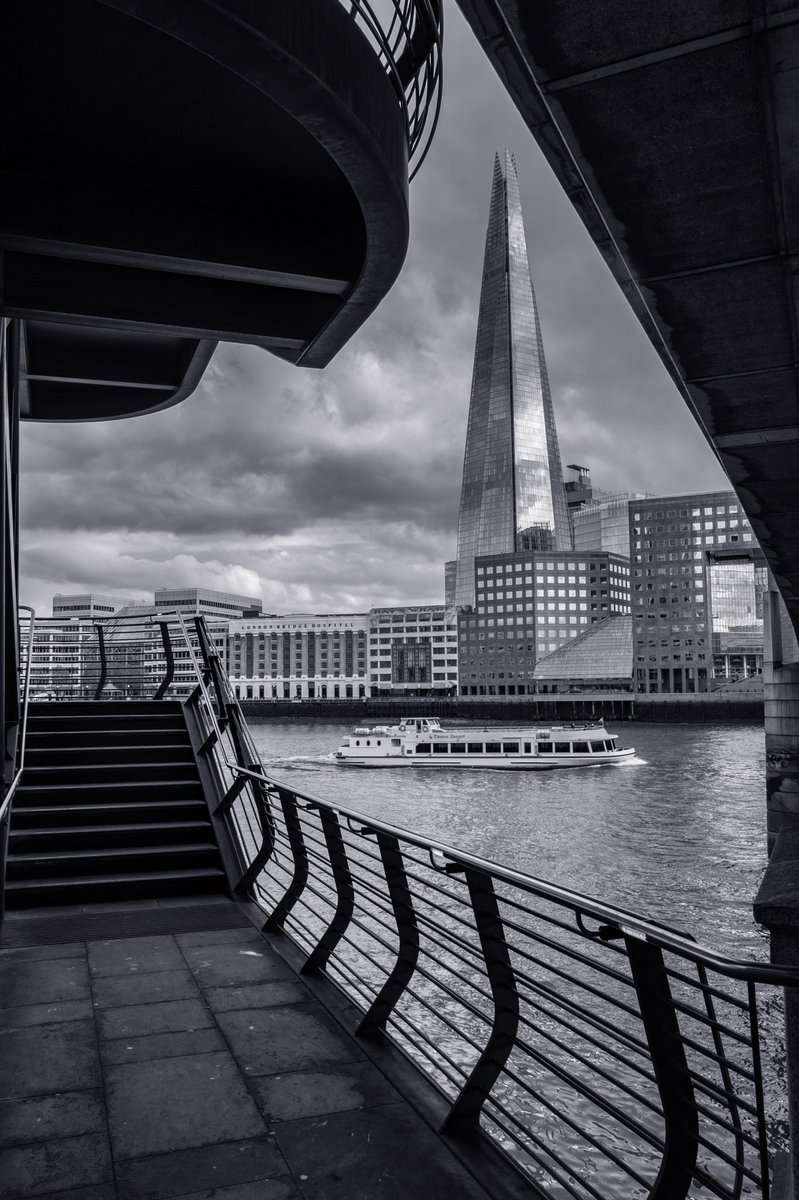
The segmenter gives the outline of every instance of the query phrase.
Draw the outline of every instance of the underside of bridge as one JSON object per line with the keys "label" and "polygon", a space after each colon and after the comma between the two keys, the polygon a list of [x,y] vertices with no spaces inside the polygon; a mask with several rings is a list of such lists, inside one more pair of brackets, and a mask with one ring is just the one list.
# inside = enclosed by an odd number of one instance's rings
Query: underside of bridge
{"label": "underside of bridge", "polygon": [[438,83],[436,4],[415,11],[404,34],[387,50],[357,5],[331,0],[303,0],[301,21],[294,0],[254,4],[241,0],[70,0],[7,0],[0,15],[0,110],[4,114],[0,185],[0,314],[15,321],[21,417],[40,420],[108,419],[167,407],[193,391],[218,340],[253,343],[293,363],[324,367],[384,297],[402,266],[408,239],[408,165]]}
{"label": "underside of bridge", "polygon": [[778,0],[711,0],[698,6],[667,0],[656,5],[627,0],[535,0],[457,0],[482,45],[720,459],[751,520],[794,624],[799,628],[799,430],[797,288],[799,244],[799,6]]}

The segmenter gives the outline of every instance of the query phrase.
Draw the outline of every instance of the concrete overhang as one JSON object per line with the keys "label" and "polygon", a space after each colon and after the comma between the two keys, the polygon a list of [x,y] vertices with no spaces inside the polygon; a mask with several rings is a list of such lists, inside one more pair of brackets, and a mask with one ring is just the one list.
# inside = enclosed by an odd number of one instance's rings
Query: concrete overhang
{"label": "concrete overhang", "polygon": [[772,0],[753,6],[745,0],[711,0],[698,6],[667,0],[654,5],[625,0],[457,0],[463,12],[719,458],[745,508],[797,629],[799,624],[799,428],[797,293],[799,258],[799,6]]}
{"label": "concrete overhang", "polygon": [[[401,86],[342,0],[168,0],[6,0],[0,13],[0,107],[4,122],[0,174],[0,314],[19,321],[22,413],[32,419],[103,419],[167,406],[189,394],[218,340],[256,344],[291,363],[325,366],[385,296],[403,263],[408,237],[408,118]],[[417,29],[421,59],[439,34],[434,18]]]}

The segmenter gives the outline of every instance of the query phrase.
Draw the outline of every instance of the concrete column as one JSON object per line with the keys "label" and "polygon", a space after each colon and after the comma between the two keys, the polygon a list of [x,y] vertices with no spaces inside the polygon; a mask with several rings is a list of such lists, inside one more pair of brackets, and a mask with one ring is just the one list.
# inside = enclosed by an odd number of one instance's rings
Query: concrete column
{"label": "concrete column", "polygon": [[786,823],[799,824],[799,645],[779,593],[771,589],[766,595],[764,610],[764,693],[767,769],[767,827],[769,852],[773,848],[779,829]]}
{"label": "concrete column", "polygon": [[[774,849],[754,904],[754,918],[769,930],[772,964],[799,968],[799,826],[784,825],[775,841]],[[791,1151],[790,1160],[775,1163],[774,1200],[799,1200],[799,988],[788,987],[785,992],[786,1071]]]}

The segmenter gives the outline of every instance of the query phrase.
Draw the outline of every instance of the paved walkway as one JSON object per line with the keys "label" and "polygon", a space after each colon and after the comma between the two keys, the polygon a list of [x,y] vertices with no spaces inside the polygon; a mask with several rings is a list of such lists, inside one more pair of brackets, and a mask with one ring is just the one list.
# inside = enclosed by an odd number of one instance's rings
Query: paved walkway
{"label": "paved walkway", "polygon": [[466,1169],[264,939],[250,927],[0,950],[0,1196],[5,1200],[35,1196],[42,1200],[202,1200],[411,1200],[415,1197],[487,1200],[489,1194]]}

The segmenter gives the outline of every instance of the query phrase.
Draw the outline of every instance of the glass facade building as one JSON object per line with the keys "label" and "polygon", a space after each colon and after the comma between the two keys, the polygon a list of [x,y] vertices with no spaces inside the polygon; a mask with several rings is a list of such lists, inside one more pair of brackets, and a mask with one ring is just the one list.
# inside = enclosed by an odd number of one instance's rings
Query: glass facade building
{"label": "glass facade building", "polygon": [[459,515],[455,601],[460,606],[474,605],[475,557],[488,554],[511,554],[518,550],[570,551],[571,537],[562,471],[538,315],[529,266],[515,161],[508,151],[496,156],[484,261]]}
{"label": "glass facade building", "polygon": [[517,696],[535,693],[534,672],[537,660],[562,647],[591,626],[616,613],[629,613],[630,566],[626,559],[606,553],[581,557],[572,552],[517,552],[510,555],[480,556],[475,563],[475,608],[459,613],[459,693],[464,696]]}
{"label": "glass facade building", "polygon": [[[762,664],[762,593],[766,586],[765,560],[737,496],[730,491],[633,500],[629,503],[632,580],[633,631],[636,689],[640,692],[703,692],[711,690],[714,675],[726,677],[734,671],[726,654],[749,654],[740,664],[742,673],[756,672]],[[740,652],[729,648],[741,645]]]}

